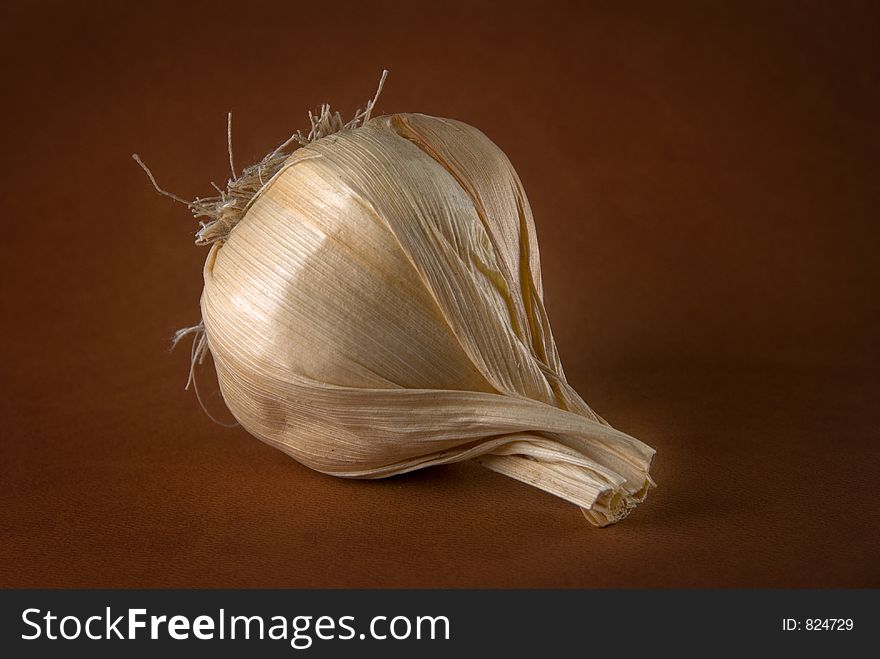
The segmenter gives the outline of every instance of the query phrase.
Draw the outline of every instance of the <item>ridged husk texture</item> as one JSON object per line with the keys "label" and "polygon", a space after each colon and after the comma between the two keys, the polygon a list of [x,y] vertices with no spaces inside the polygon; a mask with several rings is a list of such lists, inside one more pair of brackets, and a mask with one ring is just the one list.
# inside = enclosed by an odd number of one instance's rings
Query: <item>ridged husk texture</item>
{"label": "ridged husk texture", "polygon": [[648,471],[654,450],[612,427],[591,410],[566,381],[544,308],[538,246],[530,208],[519,180],[506,156],[479,130],[457,121],[413,114],[378,117],[308,142],[281,161],[248,201],[243,213],[214,240],[204,268],[204,290],[201,302],[205,334],[226,404],[245,430],[317,471],[341,477],[378,478],[468,459],[576,503],[594,525],[604,525],[621,519],[644,497],[652,483]]}

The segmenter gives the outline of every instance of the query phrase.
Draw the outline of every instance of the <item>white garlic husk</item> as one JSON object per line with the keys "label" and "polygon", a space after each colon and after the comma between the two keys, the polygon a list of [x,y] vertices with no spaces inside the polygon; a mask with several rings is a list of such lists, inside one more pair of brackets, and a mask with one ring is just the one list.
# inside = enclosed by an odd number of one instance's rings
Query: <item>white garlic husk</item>
{"label": "white garlic husk", "polygon": [[620,520],[642,500],[653,483],[648,472],[654,450],[610,425],[592,411],[566,381],[544,308],[538,245],[527,197],[508,159],[481,131],[460,122],[411,113],[369,118],[371,106],[347,126],[324,107],[304,145],[289,155],[277,151],[245,174],[215,206],[199,237],[212,245],[205,266],[201,306],[206,347],[214,358],[223,399],[246,431],[320,472],[342,477],[381,478],[429,466],[470,459],[577,504],[592,523],[600,526]]}

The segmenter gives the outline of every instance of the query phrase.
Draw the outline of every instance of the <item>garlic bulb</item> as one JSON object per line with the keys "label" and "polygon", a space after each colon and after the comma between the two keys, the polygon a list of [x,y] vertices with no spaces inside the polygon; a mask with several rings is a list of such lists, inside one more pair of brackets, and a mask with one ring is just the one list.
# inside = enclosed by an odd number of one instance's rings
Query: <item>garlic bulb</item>
{"label": "garlic bulb", "polygon": [[375,99],[347,125],[323,106],[301,148],[287,154],[280,148],[236,179],[218,199],[191,203],[196,214],[209,215],[197,242],[212,243],[204,269],[201,336],[196,356],[213,355],[223,399],[245,430],[315,470],[341,477],[378,478],[467,459],[578,504],[592,523],[601,526],[622,519],[648,493],[653,449],[606,424],[567,383],[544,308],[538,246],[531,211],[519,179],[505,155],[482,132],[461,122],[416,114],[370,117]]}

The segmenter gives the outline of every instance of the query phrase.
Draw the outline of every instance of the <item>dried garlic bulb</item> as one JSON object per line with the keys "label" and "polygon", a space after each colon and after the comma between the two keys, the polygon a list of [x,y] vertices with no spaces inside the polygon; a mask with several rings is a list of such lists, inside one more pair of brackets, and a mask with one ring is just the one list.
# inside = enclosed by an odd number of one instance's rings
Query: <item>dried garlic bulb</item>
{"label": "dried garlic bulb", "polygon": [[544,308],[538,246],[531,211],[518,177],[504,153],[480,131],[461,122],[416,114],[370,117],[376,98],[347,125],[325,105],[311,120],[312,132],[294,137],[303,145],[289,154],[281,147],[231,181],[220,197],[188,203],[196,215],[206,216],[196,242],[212,245],[204,268],[203,323],[180,333],[196,332],[195,358],[213,355],[223,399],[244,429],[317,471],[341,477],[380,478],[434,465],[474,459],[486,467],[539,488],[580,506],[589,521],[600,526],[618,521],[644,498],[652,482],[648,471],[654,450],[612,427],[591,410],[566,381]]}

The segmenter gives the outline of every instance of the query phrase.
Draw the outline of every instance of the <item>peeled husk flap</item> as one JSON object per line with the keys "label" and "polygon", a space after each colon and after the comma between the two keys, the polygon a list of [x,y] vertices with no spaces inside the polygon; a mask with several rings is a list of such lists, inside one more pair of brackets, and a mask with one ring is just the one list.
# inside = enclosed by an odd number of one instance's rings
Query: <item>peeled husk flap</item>
{"label": "peeled husk flap", "polygon": [[291,154],[272,153],[271,166],[250,170],[253,192],[239,200],[221,225],[205,223],[200,241],[213,243],[204,269],[203,347],[213,355],[224,401],[247,431],[320,472],[344,477],[380,478],[438,464],[474,459],[491,469],[576,503],[596,526],[618,521],[643,499],[652,483],[648,472],[654,450],[608,425],[567,384],[544,307],[538,246],[531,212],[520,181],[504,154],[481,131],[460,122],[411,113],[369,118],[370,106],[359,122],[315,134]]}

